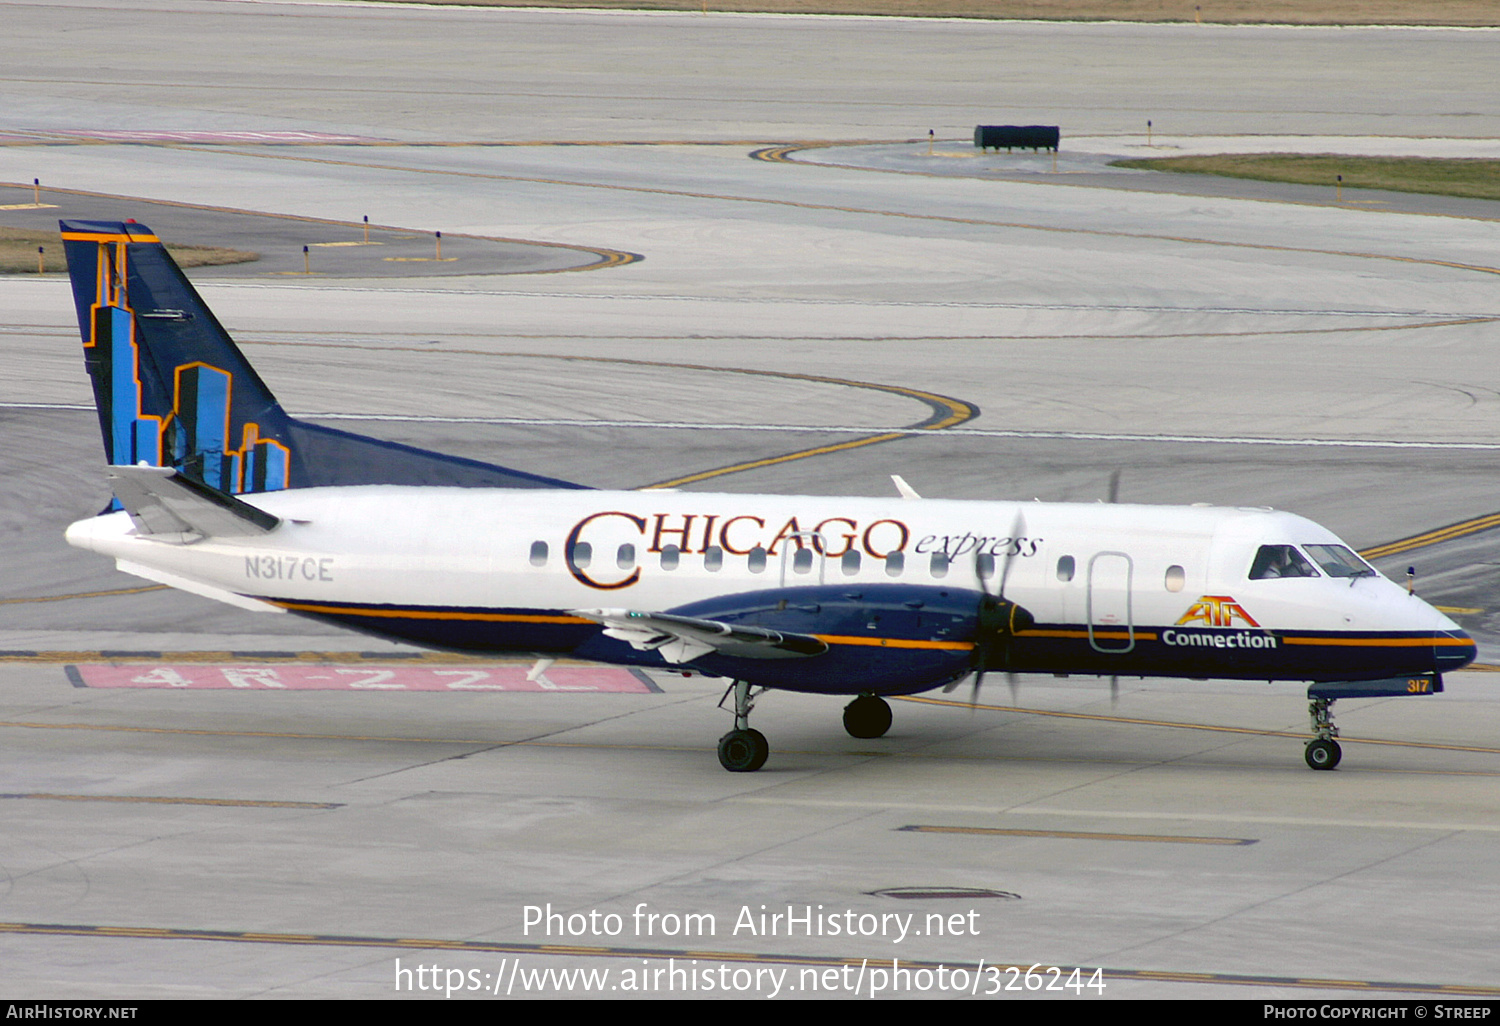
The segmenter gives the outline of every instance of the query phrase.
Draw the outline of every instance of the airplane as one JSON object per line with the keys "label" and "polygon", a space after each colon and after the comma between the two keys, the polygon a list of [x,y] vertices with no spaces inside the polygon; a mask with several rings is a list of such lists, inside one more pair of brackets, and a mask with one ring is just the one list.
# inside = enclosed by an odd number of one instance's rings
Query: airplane
{"label": "airplane", "polygon": [[1266,508],[923,499],[899,477],[893,498],[604,490],[332,429],[289,417],[149,228],[136,222],[60,221],[115,500],[105,510],[66,529],[69,544],[113,557],[122,571],[248,610],[300,616],[428,648],[537,656],[536,674],[560,657],[726,678],[734,725],[718,742],[719,761],[730,772],[756,771],[768,760],[769,742],[748,723],[755,699],[769,689],[851,696],[842,721],[854,738],[880,738],[893,722],[887,698],[971,683],[974,697],[986,672],[1309,682],[1311,728],[1304,759],[1315,770],[1332,770],[1342,759],[1331,707],[1340,698],[1436,694],[1444,674],[1473,662],[1476,643],[1447,616],[1377,572],[1332,532],[1302,517]]}

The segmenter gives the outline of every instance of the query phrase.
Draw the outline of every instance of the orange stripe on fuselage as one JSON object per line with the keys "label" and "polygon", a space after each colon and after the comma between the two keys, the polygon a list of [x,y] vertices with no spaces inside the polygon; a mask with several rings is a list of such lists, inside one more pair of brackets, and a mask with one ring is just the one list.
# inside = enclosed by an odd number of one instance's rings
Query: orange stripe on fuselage
{"label": "orange stripe on fuselage", "polygon": [[499,622],[588,624],[595,621],[577,617],[518,614],[472,613],[448,611],[377,609],[321,605],[264,599],[269,603],[289,610],[334,615],[436,620],[461,620]]}
{"label": "orange stripe on fuselage", "polygon": [[1282,637],[1281,641],[1288,645],[1315,646],[1319,645],[1357,647],[1425,647],[1434,646],[1457,647],[1474,647],[1475,643],[1470,639],[1462,639],[1446,637],[1386,638],[1332,638]]}
{"label": "orange stripe on fuselage", "polygon": [[832,644],[938,650],[972,650],[975,645],[971,642],[945,641],[856,636],[821,635],[812,635],[825,643]]}
{"label": "orange stripe on fuselage", "polygon": [[1018,638],[1051,638],[1084,639],[1089,637],[1111,639],[1128,639],[1133,637],[1137,640],[1154,641],[1158,639],[1156,632],[1146,631],[1123,632],[1118,630],[1108,631],[1096,630],[1091,634],[1085,630],[1063,630],[1029,629],[1024,631],[1017,631],[1014,636]]}

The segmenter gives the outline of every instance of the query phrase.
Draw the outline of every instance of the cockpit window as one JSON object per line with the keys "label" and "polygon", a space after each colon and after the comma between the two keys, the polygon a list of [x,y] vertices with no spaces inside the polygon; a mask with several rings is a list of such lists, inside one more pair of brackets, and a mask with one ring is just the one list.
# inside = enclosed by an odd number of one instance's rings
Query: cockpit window
{"label": "cockpit window", "polygon": [[1307,551],[1328,576],[1338,578],[1349,578],[1375,575],[1376,571],[1345,546],[1323,544],[1319,545],[1309,544],[1304,546]]}
{"label": "cockpit window", "polygon": [[1253,580],[1293,577],[1316,577],[1320,575],[1310,562],[1293,545],[1262,545],[1258,551],[1248,577]]}

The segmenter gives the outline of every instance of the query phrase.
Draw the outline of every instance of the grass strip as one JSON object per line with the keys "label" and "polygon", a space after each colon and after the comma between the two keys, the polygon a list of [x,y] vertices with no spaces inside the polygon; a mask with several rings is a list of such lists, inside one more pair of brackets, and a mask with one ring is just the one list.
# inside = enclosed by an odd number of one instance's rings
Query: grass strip
{"label": "grass strip", "polygon": [[742,12],[960,18],[999,20],[1175,22],[1214,24],[1390,25],[1500,26],[1500,5],[1493,0],[1233,0],[967,0],[663,0],[403,0],[428,5],[455,4],[502,7],[549,7],[717,12]]}
{"label": "grass strip", "polygon": [[[65,272],[67,268],[63,243],[56,232],[50,232],[0,227],[0,274],[36,274],[38,270],[38,247],[43,249],[43,269],[45,273]],[[259,253],[215,247],[182,245],[167,247],[180,267],[186,268],[248,262],[260,259]]]}
{"label": "grass strip", "polygon": [[1316,154],[1232,154],[1120,160],[1112,162],[1112,166],[1170,172],[1201,174],[1321,186],[1336,189],[1341,175],[1343,187],[1500,200],[1500,160],[1469,158],[1379,157]]}

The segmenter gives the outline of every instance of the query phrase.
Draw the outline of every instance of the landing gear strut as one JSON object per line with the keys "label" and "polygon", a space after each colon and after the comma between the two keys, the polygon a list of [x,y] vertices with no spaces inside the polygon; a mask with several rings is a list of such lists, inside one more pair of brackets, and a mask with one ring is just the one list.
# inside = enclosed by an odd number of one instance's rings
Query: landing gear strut
{"label": "landing gear strut", "polygon": [[762,768],[769,754],[769,744],[764,734],[748,727],[748,716],[754,704],[751,685],[742,681],[734,681],[725,697],[733,693],[735,706],[735,727],[719,739],[718,754],[722,767],[732,772],[752,772]]}
{"label": "landing gear strut", "polygon": [[868,739],[881,737],[888,731],[892,722],[892,712],[887,702],[878,696],[869,693],[865,693],[858,696],[846,706],[843,712],[843,724],[848,734],[855,738]]}
{"label": "landing gear strut", "polygon": [[1305,759],[1310,768],[1317,770],[1332,770],[1339,764],[1342,754],[1341,748],[1335,739],[1339,733],[1338,729],[1333,723],[1332,707],[1334,699],[1314,696],[1309,707],[1314,736],[1306,746]]}

